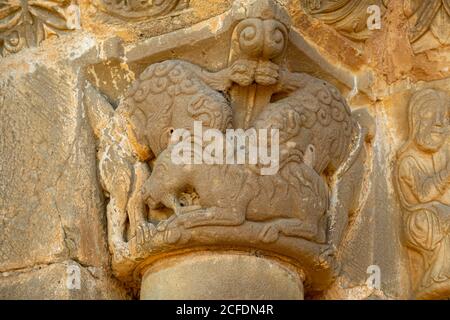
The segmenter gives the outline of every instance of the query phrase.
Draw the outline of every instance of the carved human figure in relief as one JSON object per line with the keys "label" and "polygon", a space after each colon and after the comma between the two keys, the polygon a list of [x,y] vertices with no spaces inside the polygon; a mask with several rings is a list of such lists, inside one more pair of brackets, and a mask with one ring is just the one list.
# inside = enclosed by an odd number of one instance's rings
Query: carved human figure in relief
{"label": "carved human figure in relief", "polygon": [[302,6],[307,13],[329,25],[336,29],[340,33],[346,37],[354,41],[364,41],[370,37],[372,31],[367,27],[367,22],[370,18],[371,12],[368,8],[375,5],[380,9],[380,14],[383,14],[387,5],[387,0],[302,0]]}
{"label": "carved human figure in relief", "polygon": [[415,265],[414,253],[410,253],[411,262],[413,270],[421,270],[414,278],[414,288],[418,297],[448,296],[450,292],[450,172],[449,113],[450,101],[448,95],[442,92],[431,89],[427,89],[417,92],[411,99],[409,107],[409,138],[398,154],[397,181],[401,203],[404,210],[404,234],[407,246],[420,255],[422,266]]}

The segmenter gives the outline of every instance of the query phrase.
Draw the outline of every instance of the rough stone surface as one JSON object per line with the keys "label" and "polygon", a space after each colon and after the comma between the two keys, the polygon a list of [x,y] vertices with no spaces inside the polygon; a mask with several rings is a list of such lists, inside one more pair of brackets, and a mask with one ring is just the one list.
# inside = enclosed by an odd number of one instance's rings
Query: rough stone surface
{"label": "rough stone surface", "polygon": [[[45,265],[38,265],[33,268],[19,271],[5,272],[0,275],[0,299],[14,300],[17,299],[33,299],[37,300],[44,299],[48,300],[63,299],[73,299],[77,300],[84,299],[128,299],[129,295],[123,289],[120,283],[111,280],[100,268],[92,267],[84,267],[73,261],[66,261]],[[79,272],[80,277],[79,288],[75,285],[71,285],[71,271],[75,267]]]}
{"label": "rough stone surface", "polygon": [[[1,63],[0,95],[1,137],[0,196],[1,241],[0,272],[14,272],[42,265],[50,265],[72,259],[83,265],[108,270],[109,260],[105,237],[104,199],[98,184],[96,169],[91,165],[96,160],[95,141],[82,104],[82,75],[79,71],[81,59],[95,59],[95,39],[85,35],[74,35],[65,48],[51,52],[39,47],[28,53],[24,51],[3,59]],[[8,297],[12,285],[5,285],[1,291]],[[48,272],[44,269],[38,272],[43,277],[53,277]],[[34,276],[21,276],[32,285]],[[56,39],[54,45],[59,48],[64,39]],[[91,279],[91,285],[95,284],[95,279]],[[2,277],[1,282],[8,281]]]}

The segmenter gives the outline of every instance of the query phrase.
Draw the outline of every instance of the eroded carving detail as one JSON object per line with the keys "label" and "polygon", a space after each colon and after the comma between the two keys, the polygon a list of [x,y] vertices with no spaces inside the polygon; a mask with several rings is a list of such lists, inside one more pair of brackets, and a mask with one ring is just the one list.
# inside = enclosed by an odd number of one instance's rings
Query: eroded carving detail
{"label": "eroded carving detail", "polygon": [[125,19],[135,19],[161,16],[187,8],[189,4],[189,0],[143,0],[139,1],[127,0],[97,0],[96,3],[99,8],[106,13]]}
{"label": "eroded carving detail", "polygon": [[[109,120],[105,121],[93,110],[94,130],[99,138],[99,168],[102,184],[110,199],[107,210],[110,245],[115,273],[124,280],[164,252],[205,247],[258,249],[294,260],[305,272],[314,290],[324,289],[331,281],[336,265],[333,254],[348,224],[349,217],[356,209],[364,173],[366,128],[353,115],[339,91],[326,82],[305,74],[290,72],[284,65],[284,55],[288,40],[289,23],[284,12],[270,2],[261,1],[248,8],[248,18],[237,23],[234,31],[228,67],[216,72],[209,72],[188,62],[173,60],[152,64],[143,72],[128,91],[124,100],[116,110],[104,112]],[[262,176],[255,165],[204,164],[176,165],[171,158],[171,151],[176,145],[169,143],[173,130],[183,128],[192,132],[195,119],[205,127],[215,129],[223,135],[226,129],[278,129],[280,133],[280,169],[274,176]]]}
{"label": "eroded carving detail", "polygon": [[70,0],[51,0],[47,1],[39,0],[2,0],[0,3],[0,49],[3,56],[20,51],[23,47],[30,47],[39,45],[41,41],[51,36],[58,35],[62,32],[80,28],[80,15],[78,6]]}
{"label": "eroded carving detail", "polygon": [[356,41],[364,41],[369,37],[372,31],[367,28],[367,21],[370,15],[367,9],[372,5],[377,5],[383,13],[386,7],[386,0],[306,0],[302,0],[303,7],[307,13],[316,18],[331,26],[337,31],[349,39]]}
{"label": "eroded carving detail", "polygon": [[450,44],[450,0],[433,0],[429,1],[413,0],[405,0],[404,5],[404,11],[409,20],[410,29],[410,34],[409,35],[414,51],[419,52],[426,50],[435,48],[442,45],[446,45]]}
{"label": "eroded carving detail", "polygon": [[409,138],[398,153],[398,159],[396,179],[400,201],[403,208],[405,244],[410,248],[410,259],[413,287],[417,298],[426,298],[449,297],[450,290],[450,180],[449,115],[450,100],[448,95],[443,92],[431,89],[425,89],[414,94],[409,104]]}

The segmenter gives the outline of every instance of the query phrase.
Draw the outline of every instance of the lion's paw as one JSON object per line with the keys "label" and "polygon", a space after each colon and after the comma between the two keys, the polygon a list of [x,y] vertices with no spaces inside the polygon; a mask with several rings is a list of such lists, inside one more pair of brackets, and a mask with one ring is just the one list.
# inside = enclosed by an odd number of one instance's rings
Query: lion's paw
{"label": "lion's paw", "polygon": [[278,240],[279,236],[279,231],[277,227],[273,225],[265,225],[259,235],[260,240],[265,243],[272,243]]}
{"label": "lion's paw", "polygon": [[169,244],[173,244],[177,242],[181,237],[182,234],[179,228],[175,228],[167,230],[164,233],[164,242]]}

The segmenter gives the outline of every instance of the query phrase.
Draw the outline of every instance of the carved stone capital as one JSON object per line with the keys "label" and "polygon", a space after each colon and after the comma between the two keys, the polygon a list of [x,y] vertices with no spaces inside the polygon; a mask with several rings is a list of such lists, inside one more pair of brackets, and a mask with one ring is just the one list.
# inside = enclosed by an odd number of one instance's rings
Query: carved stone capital
{"label": "carved stone capital", "polygon": [[[286,50],[289,42],[287,14],[273,1],[259,1],[248,4],[246,17],[237,22],[232,33],[228,66],[214,73],[186,61],[169,60],[149,65],[132,84],[121,103],[105,123],[97,108],[90,110],[99,139],[99,174],[102,185],[110,198],[107,210],[110,248],[113,256],[113,270],[120,279],[138,286],[142,278],[155,282],[159,276],[153,271],[170,267],[165,261],[168,257],[177,257],[174,263],[181,266],[179,258],[207,252],[212,256],[206,264],[221,260],[223,252],[251,257],[257,256],[289,265],[300,282],[300,287],[310,294],[327,289],[338,273],[337,249],[358,205],[360,188],[365,174],[366,150],[371,120],[361,112],[355,117],[338,89],[328,83],[306,74],[291,72],[286,66]],[[195,140],[201,137],[196,127],[200,122],[205,130],[212,130],[218,141],[229,141],[229,129],[251,132],[269,132],[273,135],[268,141],[272,156],[277,155],[275,170],[265,175],[268,163],[228,163],[229,143],[214,146],[214,156],[227,154],[227,159],[210,162],[179,163],[174,160],[174,151],[187,141],[187,153],[194,158],[212,146]],[[179,129],[184,130],[183,138],[193,140],[173,140]],[[241,147],[231,144],[231,153],[237,155]],[[143,297],[149,294],[149,286],[144,284]],[[278,140],[274,140],[273,129],[277,132]]]}

